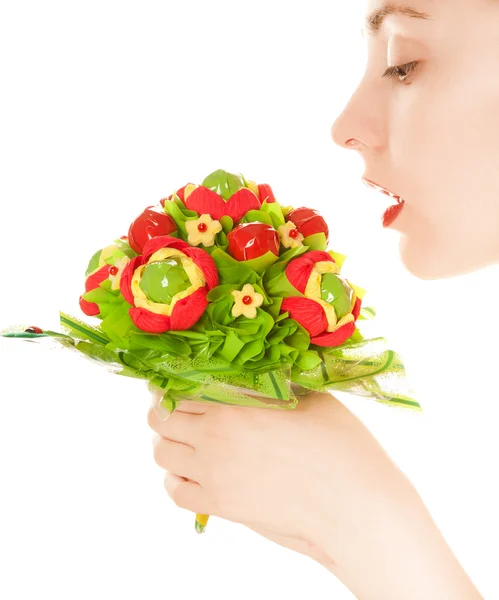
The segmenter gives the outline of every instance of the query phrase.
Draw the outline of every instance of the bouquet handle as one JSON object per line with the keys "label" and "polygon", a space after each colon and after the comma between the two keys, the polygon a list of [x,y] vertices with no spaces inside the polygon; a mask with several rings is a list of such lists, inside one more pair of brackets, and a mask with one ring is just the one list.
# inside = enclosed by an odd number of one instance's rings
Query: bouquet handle
{"label": "bouquet handle", "polygon": [[201,514],[197,513],[196,515],[195,526],[196,532],[200,534],[204,533],[209,517],[209,515]]}

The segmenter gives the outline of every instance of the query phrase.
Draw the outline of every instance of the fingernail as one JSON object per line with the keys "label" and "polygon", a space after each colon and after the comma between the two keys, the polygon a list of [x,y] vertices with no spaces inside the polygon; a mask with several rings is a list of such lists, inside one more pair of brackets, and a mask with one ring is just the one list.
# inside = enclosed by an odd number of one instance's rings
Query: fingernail
{"label": "fingernail", "polygon": [[154,411],[158,418],[162,421],[166,420],[171,414],[166,405],[169,403],[163,400],[163,393],[153,392],[152,403],[152,407]]}

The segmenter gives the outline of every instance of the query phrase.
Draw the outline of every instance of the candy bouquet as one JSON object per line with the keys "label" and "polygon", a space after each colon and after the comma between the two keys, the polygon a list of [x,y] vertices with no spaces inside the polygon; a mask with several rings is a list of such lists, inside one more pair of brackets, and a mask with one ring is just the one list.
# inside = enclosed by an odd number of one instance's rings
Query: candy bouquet
{"label": "candy bouquet", "polygon": [[[31,339],[49,338],[95,361],[118,374],[147,380],[151,388],[162,390],[161,404],[173,412],[179,399],[278,409],[295,409],[301,395],[311,390],[338,390],[372,398],[385,404],[421,410],[408,388],[401,357],[387,346],[384,338],[364,339],[357,322],[374,317],[374,309],[362,306],[365,291],[345,278],[340,271],[346,256],[328,249],[329,235],[327,223],[314,208],[285,206],[277,202],[271,187],[219,169],[207,176],[200,185],[189,183],[147,209],[133,221],[127,234],[92,255],[85,276],[85,289],[79,301],[83,314],[98,320],[93,324],[60,312],[62,333],[25,325],[2,332],[4,337]],[[203,532],[208,516],[197,514],[196,531]]]}

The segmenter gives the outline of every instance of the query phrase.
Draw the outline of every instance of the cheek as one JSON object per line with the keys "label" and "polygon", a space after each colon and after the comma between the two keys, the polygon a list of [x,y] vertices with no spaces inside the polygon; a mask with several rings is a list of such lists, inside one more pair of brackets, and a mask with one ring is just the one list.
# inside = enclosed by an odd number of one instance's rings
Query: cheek
{"label": "cheek", "polygon": [[[499,109],[499,85],[483,83],[488,80],[483,73],[472,82],[448,84],[438,87],[428,82],[418,90],[409,90],[403,111],[396,115],[398,121],[393,124],[393,132],[402,133],[392,136],[394,143],[392,149],[396,171],[405,174],[400,186],[416,209],[427,218],[438,223],[446,220],[449,227],[459,229],[467,219],[469,230],[470,220],[479,222],[483,220],[481,213],[499,213]],[[482,92],[477,95],[477,88]]]}

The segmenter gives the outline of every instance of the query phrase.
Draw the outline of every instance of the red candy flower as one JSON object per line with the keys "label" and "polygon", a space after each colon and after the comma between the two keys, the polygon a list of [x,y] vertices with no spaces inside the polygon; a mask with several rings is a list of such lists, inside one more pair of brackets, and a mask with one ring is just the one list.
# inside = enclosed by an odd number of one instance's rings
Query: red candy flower
{"label": "red candy flower", "polygon": [[244,223],[239,225],[230,232],[227,237],[228,241],[228,253],[234,258],[239,261],[244,261],[260,257],[270,251],[277,257],[279,253],[280,242],[278,233],[274,228],[266,224],[258,222]]}
{"label": "red candy flower", "polygon": [[259,184],[258,187],[259,197],[261,204],[265,201],[269,204],[270,203],[275,203],[275,198],[272,190],[270,185],[266,184]]}
{"label": "red candy flower", "polygon": [[[87,271],[88,275],[85,282],[85,293],[92,291],[100,286],[102,282],[108,279],[111,281],[111,290],[118,290],[120,277],[129,259],[119,248],[115,243],[104,248],[94,257],[96,261],[92,267],[92,260]],[[94,302],[90,302],[80,296],[79,302],[81,310],[88,316],[96,316],[100,314],[100,307]]]}
{"label": "red candy flower", "polygon": [[[89,276],[86,280],[85,285],[85,292],[89,292],[97,288],[101,282],[109,278],[111,265],[106,265],[100,268]],[[99,306],[95,303],[89,302],[84,299],[80,295],[79,303],[81,310],[88,316],[97,316],[100,312]]]}
{"label": "red candy flower", "polygon": [[218,274],[215,263],[209,254],[201,249],[192,247],[183,241],[169,236],[159,236],[150,240],[145,244],[142,255],[132,259],[125,268],[121,277],[121,292],[127,302],[133,306],[129,312],[131,319],[137,327],[150,333],[161,333],[171,330],[182,330],[189,329],[199,320],[208,304],[206,297],[208,291],[218,285]]}
{"label": "red candy flower", "polygon": [[318,211],[309,208],[301,207],[290,211],[286,216],[286,220],[294,223],[299,231],[305,238],[318,233],[324,233],[327,244],[329,237],[329,232],[328,227],[325,221]]}
{"label": "red candy flower", "polygon": [[177,227],[173,219],[160,208],[156,206],[152,206],[145,209],[143,213],[133,221],[129,229],[128,237],[128,241],[133,250],[139,254],[142,252],[145,245],[149,240],[155,237],[169,234],[176,231]]}
{"label": "red candy flower", "polygon": [[[184,186],[176,191],[175,194],[180,198],[183,203],[185,199],[184,196],[184,192],[186,188],[188,185],[192,186],[195,184],[189,183]],[[160,200],[160,204],[164,207],[164,205],[165,201],[174,199],[173,198],[173,194],[172,194],[166,198],[164,198]]]}
{"label": "red candy flower", "polygon": [[361,307],[361,299],[357,297],[352,287],[339,274],[339,269],[334,260],[328,253],[320,251],[311,251],[291,261],[285,271],[289,283],[306,297],[288,297],[283,299],[281,306],[281,312],[289,312],[290,316],[297,321],[310,333],[311,343],[325,347],[337,346],[343,343],[353,335]]}
{"label": "red candy flower", "polygon": [[261,206],[261,202],[258,196],[250,189],[245,187],[240,189],[236,192],[226,201],[218,194],[205,186],[200,186],[196,187],[191,184],[184,191],[184,203],[187,208],[200,214],[208,214],[214,219],[219,221],[221,217],[226,215],[231,217],[234,222],[238,221],[250,210],[258,210]]}

